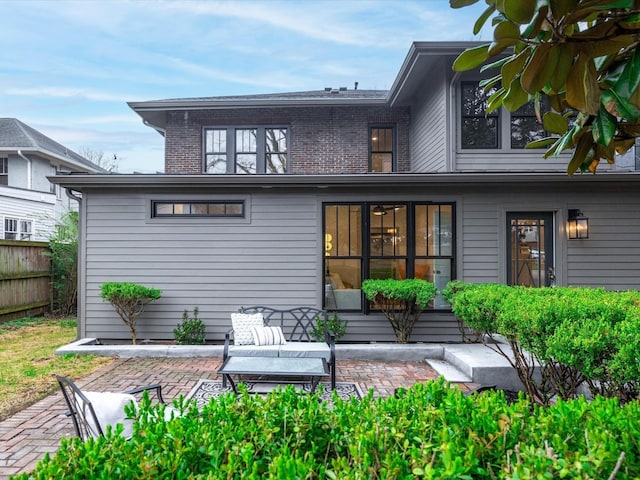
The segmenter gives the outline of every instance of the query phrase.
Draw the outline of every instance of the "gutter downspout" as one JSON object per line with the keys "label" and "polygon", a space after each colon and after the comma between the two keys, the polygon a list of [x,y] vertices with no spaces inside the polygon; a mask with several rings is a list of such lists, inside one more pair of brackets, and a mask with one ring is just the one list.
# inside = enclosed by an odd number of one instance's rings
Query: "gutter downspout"
{"label": "gutter downspout", "polygon": [[18,150],[17,153],[19,157],[20,157],[27,162],[27,189],[32,190],[32,163],[31,159],[30,159],[23,154],[21,150]]}
{"label": "gutter downspout", "polygon": [[447,152],[449,158],[447,159],[448,171],[452,173],[455,171],[454,167],[458,164],[455,162],[457,149],[457,108],[456,101],[457,103],[456,89],[458,80],[462,74],[456,71],[452,76],[449,85],[449,93],[448,97],[450,102],[448,107],[449,119],[449,125],[448,140],[449,148]]}

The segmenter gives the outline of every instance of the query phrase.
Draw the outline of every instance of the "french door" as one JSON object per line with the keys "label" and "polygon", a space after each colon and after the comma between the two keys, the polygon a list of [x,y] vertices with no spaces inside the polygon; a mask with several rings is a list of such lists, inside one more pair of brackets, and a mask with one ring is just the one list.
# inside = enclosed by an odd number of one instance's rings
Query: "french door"
{"label": "french door", "polygon": [[508,212],[507,217],[507,284],[512,285],[518,285],[531,287],[552,286],[555,279],[553,254],[554,250],[553,237],[554,228],[553,223],[553,213],[547,212]]}

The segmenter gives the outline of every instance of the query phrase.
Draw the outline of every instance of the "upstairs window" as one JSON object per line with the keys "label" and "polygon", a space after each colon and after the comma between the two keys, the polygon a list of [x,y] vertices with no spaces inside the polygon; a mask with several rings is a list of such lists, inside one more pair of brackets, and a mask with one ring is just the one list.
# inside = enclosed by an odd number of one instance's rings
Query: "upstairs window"
{"label": "upstairs window", "polygon": [[[514,112],[509,112],[504,109],[495,110],[488,114],[486,113],[488,97],[497,90],[494,88],[485,93],[483,88],[476,82],[461,82],[460,145],[462,149],[524,149],[529,142],[539,140],[548,136],[542,125],[538,120],[533,102],[524,105]],[[542,114],[549,110],[548,103],[542,102],[541,109]]]}
{"label": "upstairs window", "polygon": [[463,149],[495,149],[499,148],[499,110],[495,110],[487,115],[486,113],[488,94],[483,91],[479,86],[478,82],[462,82],[461,109],[462,109],[461,120],[461,144]]}
{"label": "upstairs window", "polygon": [[381,173],[392,172],[394,169],[394,129],[389,127],[372,127],[370,130],[370,172]]}
{"label": "upstairs window", "polygon": [[283,174],[288,172],[288,148],[289,142],[288,129],[284,127],[227,127],[225,128],[205,128],[204,133],[204,172],[210,174]]}

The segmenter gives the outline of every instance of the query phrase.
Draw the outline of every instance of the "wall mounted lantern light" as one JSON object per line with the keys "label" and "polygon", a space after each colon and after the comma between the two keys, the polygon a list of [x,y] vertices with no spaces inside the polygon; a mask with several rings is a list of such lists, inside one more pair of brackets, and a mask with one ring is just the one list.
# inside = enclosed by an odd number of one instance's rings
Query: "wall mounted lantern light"
{"label": "wall mounted lantern light", "polygon": [[589,236],[589,225],[588,218],[580,210],[576,209],[568,209],[568,223],[567,227],[568,229],[569,239],[587,239]]}

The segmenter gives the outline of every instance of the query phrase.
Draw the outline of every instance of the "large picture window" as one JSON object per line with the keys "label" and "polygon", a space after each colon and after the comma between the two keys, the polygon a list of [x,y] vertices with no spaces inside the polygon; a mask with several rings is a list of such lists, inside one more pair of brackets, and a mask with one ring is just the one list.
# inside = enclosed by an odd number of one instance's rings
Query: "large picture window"
{"label": "large picture window", "polygon": [[[454,205],[450,203],[416,203],[412,202],[390,203],[362,203],[342,204],[324,203],[324,270],[325,274],[324,309],[369,311],[373,306],[364,303],[361,287],[362,281],[367,278],[380,279],[392,278],[397,279],[420,278],[434,283],[440,292],[454,276]],[[449,308],[448,304],[441,296],[437,296],[432,305],[432,309]]]}
{"label": "large picture window", "polygon": [[227,127],[223,128],[204,128],[204,163],[203,172],[210,174],[223,174],[227,173],[244,174],[283,174],[288,172],[288,146],[289,142],[288,129],[284,127]]}

